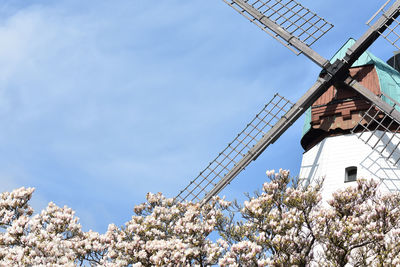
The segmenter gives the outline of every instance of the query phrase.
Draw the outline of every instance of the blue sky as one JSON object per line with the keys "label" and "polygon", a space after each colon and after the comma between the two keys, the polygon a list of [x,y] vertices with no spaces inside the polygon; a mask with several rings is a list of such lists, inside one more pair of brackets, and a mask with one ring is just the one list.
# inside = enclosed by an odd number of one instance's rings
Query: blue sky
{"label": "blue sky", "polygon": [[[171,198],[203,169],[252,118],[277,91],[294,102],[313,84],[320,69],[303,56],[296,56],[238,14],[222,1],[201,0],[185,1],[122,0],[116,1],[80,1],[76,0],[42,1],[14,1],[2,1],[0,6],[0,178],[2,191],[24,186],[34,186],[36,190],[32,204],[36,210],[43,208],[50,200],[61,206],[67,205],[75,209],[85,229],[93,229],[104,233],[109,223],[120,225],[131,218],[133,206],[144,201],[146,192],[162,192]],[[312,47],[328,59],[350,37],[359,37],[367,28],[364,23],[380,6],[380,1],[304,0],[303,5],[315,11],[336,26],[330,32]],[[298,172],[303,151],[300,145],[303,117],[221,193],[231,199],[243,199],[243,193],[255,191],[266,180],[265,171],[269,169],[289,168],[295,176]],[[381,39],[370,50],[384,59],[390,58],[394,48]]]}

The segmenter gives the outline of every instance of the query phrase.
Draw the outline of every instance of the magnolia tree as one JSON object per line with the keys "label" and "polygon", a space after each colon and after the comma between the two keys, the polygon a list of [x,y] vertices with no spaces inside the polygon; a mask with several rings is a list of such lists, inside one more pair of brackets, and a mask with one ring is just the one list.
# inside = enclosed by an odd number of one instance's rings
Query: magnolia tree
{"label": "magnolia tree", "polygon": [[34,215],[33,209],[29,205],[34,189],[24,188],[2,193],[0,199],[0,266],[54,265],[145,266],[208,266],[217,264],[223,266],[355,266],[394,266],[400,264],[400,193],[382,194],[377,189],[378,185],[375,181],[359,180],[352,186],[335,193],[329,201],[321,201],[322,182],[304,186],[290,178],[288,171],[280,170],[279,173],[267,172],[270,181],[264,184],[260,193],[256,193],[241,205],[217,198],[204,205],[197,203],[177,203],[161,194],[146,194],[147,202],[135,207],[132,219],[120,227],[110,224],[106,233],[84,232],[72,209],[49,203],[46,209]]}

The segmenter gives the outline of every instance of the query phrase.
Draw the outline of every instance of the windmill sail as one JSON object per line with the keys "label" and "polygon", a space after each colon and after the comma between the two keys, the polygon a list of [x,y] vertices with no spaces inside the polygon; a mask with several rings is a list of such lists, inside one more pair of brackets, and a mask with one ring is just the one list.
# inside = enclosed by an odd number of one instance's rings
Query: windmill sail
{"label": "windmill sail", "polygon": [[[380,35],[390,43],[398,49],[400,50],[399,39],[400,41],[400,35],[399,30],[400,32],[399,24],[400,26],[400,21],[396,18],[395,17],[391,17],[392,20],[385,31],[383,32],[379,32]],[[385,13],[390,5],[389,4],[394,1],[392,0],[388,0],[388,1],[384,3],[382,7],[376,12],[366,24],[370,26],[371,26],[374,21],[380,17],[377,15],[381,15]]]}
{"label": "windmill sail", "polygon": [[[294,16],[285,17],[288,12],[295,9],[287,7],[291,4],[299,6],[300,10],[306,9],[295,1],[251,0],[223,0],[242,14],[268,32],[267,28],[274,33],[276,39],[283,39],[289,46],[293,46],[308,57],[325,70],[310,89],[285,113],[288,102],[285,99],[283,108],[278,108],[278,112],[272,112],[268,104],[262,111],[276,119],[281,118],[277,121],[263,119],[261,125],[250,123],[219,156],[184,189],[175,197],[179,201],[190,200],[207,202],[235,178],[251,161],[256,159],[269,145],[273,143],[313,104],[331,85],[340,84],[351,88],[366,98],[374,108],[378,109],[384,114],[385,118],[400,123],[400,112],[385,102],[352,78],[349,73],[349,69],[353,64],[381,34],[385,32],[400,14],[400,0],[397,0],[389,9],[382,8],[381,15],[356,43],[348,50],[343,58],[337,60],[332,64],[313,50],[305,43],[308,39],[301,40],[301,34],[294,36],[295,31],[290,32],[285,23]],[[250,138],[250,143],[244,143],[245,138]],[[327,31],[322,30],[321,37]],[[316,36],[315,41],[321,36]],[[239,148],[240,144],[244,148]]]}
{"label": "windmill sail", "polygon": [[185,188],[181,191],[177,197],[179,201],[189,200],[192,201],[199,201],[205,198],[209,192],[213,190],[218,185],[229,183],[234,178],[233,173],[239,172],[247,166],[239,163],[252,156],[251,149],[260,141],[267,131],[271,129],[281,118],[285,114],[289,111],[293,104],[288,100],[277,94],[276,94],[253,119],[221,153]]}
{"label": "windmill sail", "polygon": [[394,133],[400,133],[400,121],[394,117],[400,113],[396,110],[400,108],[400,103],[391,98],[383,93],[381,94],[392,102],[393,112],[395,115],[387,113],[374,104],[366,111],[357,124],[350,132],[357,134],[357,137],[376,151],[384,158],[388,161],[396,165],[400,162],[400,137]]}
{"label": "windmill sail", "polygon": [[199,201],[208,202],[212,197],[216,195],[225,187],[243,170],[265,150],[268,146],[276,141],[312,104],[331,85],[330,81],[331,77],[328,75],[328,81],[323,78],[319,78],[315,84],[293,105],[289,101],[277,94],[274,97],[264,108],[228,146],[193,180],[178,195],[175,199],[179,201]]}
{"label": "windmill sail", "polygon": [[[400,13],[400,0],[396,0],[390,8],[381,10],[376,13],[382,13],[380,17],[376,17],[374,16],[372,20],[375,21],[364,34],[363,36],[359,38],[355,44],[350,48],[346,55],[342,60],[344,62],[350,67],[368,48],[379,36],[385,34],[387,30],[391,32],[395,30],[399,24],[394,23],[399,15]],[[388,3],[393,0],[389,0],[384,6],[385,7]],[[371,24],[371,20],[367,23]]]}
{"label": "windmill sail", "polygon": [[292,51],[298,55],[302,53],[320,66],[325,67],[328,62],[313,51],[309,47],[319,39],[334,26],[324,19],[295,1],[291,0],[277,0],[222,0],[252,22]]}

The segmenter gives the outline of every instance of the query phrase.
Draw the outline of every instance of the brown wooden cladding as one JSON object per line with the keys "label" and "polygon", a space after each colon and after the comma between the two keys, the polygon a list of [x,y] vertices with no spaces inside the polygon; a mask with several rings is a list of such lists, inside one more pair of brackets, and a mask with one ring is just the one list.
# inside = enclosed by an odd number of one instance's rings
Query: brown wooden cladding
{"label": "brown wooden cladding", "polygon": [[[354,78],[364,86],[376,94],[380,94],[380,89],[378,76],[376,71],[373,65],[368,65],[366,66],[358,67],[350,69],[350,75]],[[333,86],[332,86],[313,104],[313,108],[315,106],[325,105],[329,103],[333,100],[338,100],[356,96],[353,90],[346,89],[340,88],[339,90]]]}
{"label": "brown wooden cladding", "polygon": [[[348,133],[350,129],[352,129],[361,118],[361,113],[367,110],[370,105],[360,96],[356,92],[350,88],[338,88],[331,86],[312,106],[311,124],[312,128],[302,139],[301,144],[307,150],[327,136]],[[367,65],[350,69],[350,75],[364,86],[373,92],[378,96],[380,93],[380,88],[378,76],[376,71],[374,65]]]}
{"label": "brown wooden cladding", "polygon": [[[355,91],[350,88],[345,87],[339,88],[332,86],[312,105],[312,115],[311,124],[314,126],[320,124],[325,117],[332,116],[336,117],[341,116],[343,120],[350,119],[352,118],[351,113],[353,113],[365,110],[369,108],[369,104],[360,97]],[[350,75],[367,88],[376,94],[380,94],[380,87],[377,73],[373,65],[359,67],[350,69]]]}

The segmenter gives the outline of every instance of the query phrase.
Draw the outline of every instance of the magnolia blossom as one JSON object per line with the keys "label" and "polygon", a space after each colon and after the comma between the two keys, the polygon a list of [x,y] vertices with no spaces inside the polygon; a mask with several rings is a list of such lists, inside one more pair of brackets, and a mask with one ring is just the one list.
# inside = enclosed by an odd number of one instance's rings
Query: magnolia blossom
{"label": "magnolia blossom", "polygon": [[348,264],[354,266],[394,266],[400,264],[400,193],[393,193],[384,195],[377,190],[378,185],[375,181],[359,180],[356,185],[334,193],[331,200],[327,203],[322,202],[320,193],[322,186],[322,181],[312,186],[304,186],[289,177],[289,171],[280,170],[279,172],[269,171],[267,173],[271,180],[263,185],[262,192],[252,197],[241,206],[237,207],[240,212],[241,220],[230,220],[220,227],[220,233],[230,244],[229,248],[219,261],[219,265],[246,266],[272,266],[344,266]]}
{"label": "magnolia blossom", "polygon": [[91,231],[84,232],[72,208],[59,207],[51,201],[45,209],[35,214],[29,203],[35,189],[21,188],[0,194],[0,266],[72,266],[81,265],[104,266],[206,266],[214,265],[229,266],[393,266],[400,265],[400,193],[382,194],[377,189],[378,185],[375,181],[359,180],[355,186],[335,192],[328,203],[321,201],[322,183],[305,186],[290,177],[288,170],[266,171],[270,181],[263,184],[261,192],[249,197],[242,205],[217,197],[207,204],[185,202],[180,204],[160,194],[147,193],[145,203],[135,206],[132,218],[122,226],[110,225],[104,234]]}
{"label": "magnolia blossom", "polygon": [[[217,209],[215,203],[202,206],[200,204],[186,203],[174,203],[172,199],[167,199],[160,194],[149,194],[147,196],[147,202],[138,206],[134,209],[136,215],[121,228],[114,226],[110,226],[106,234],[109,244],[107,250],[107,254],[103,258],[102,263],[105,264],[125,266],[131,264],[141,264],[145,266],[153,265],[157,266],[172,265],[170,266],[183,265],[187,266],[196,265],[212,265],[216,263],[224,250],[221,246],[207,238],[215,229],[220,220],[224,217],[221,210]],[[222,205],[227,205],[224,201]]]}

